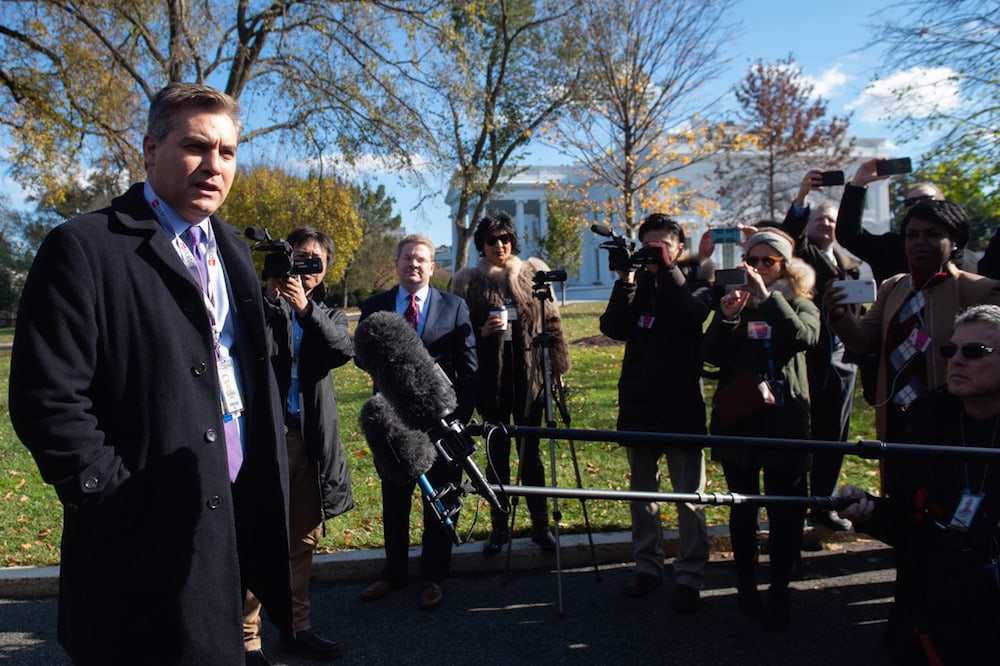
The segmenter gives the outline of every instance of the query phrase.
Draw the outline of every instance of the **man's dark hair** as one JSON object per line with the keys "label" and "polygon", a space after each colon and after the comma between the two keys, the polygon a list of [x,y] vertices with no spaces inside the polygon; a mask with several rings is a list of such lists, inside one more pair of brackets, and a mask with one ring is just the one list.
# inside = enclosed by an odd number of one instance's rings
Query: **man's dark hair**
{"label": "man's dark hair", "polygon": [[335,244],[332,238],[326,233],[320,230],[310,226],[305,226],[296,229],[289,233],[286,240],[293,249],[304,242],[312,240],[317,241],[324,249],[326,256],[326,260],[325,264],[327,268],[333,263],[335,255]]}
{"label": "man's dark hair", "polygon": [[918,203],[909,209],[901,223],[900,232],[904,237],[910,220],[916,218],[937,223],[946,227],[949,238],[956,244],[958,250],[963,249],[968,242],[971,232],[969,217],[961,206],[945,200],[926,200]]}
{"label": "man's dark hair", "polygon": [[686,236],[680,224],[666,215],[662,214],[651,214],[643,221],[638,230],[637,235],[640,244],[646,233],[654,231],[665,231],[676,236],[680,244],[686,244]]}
{"label": "man's dark hair", "polygon": [[238,101],[226,93],[204,85],[192,83],[173,83],[158,91],[151,102],[148,114],[146,134],[150,135],[158,142],[162,142],[173,128],[178,113],[183,109],[194,108],[199,110],[226,114],[231,118],[236,128],[237,136],[241,132],[242,124],[239,117],[240,109]]}
{"label": "man's dark hair", "polygon": [[514,223],[509,214],[502,210],[492,209],[478,223],[474,235],[474,244],[480,256],[484,255],[485,241],[488,233],[492,231],[499,231],[508,234],[511,238],[511,253],[517,255],[520,249],[519,242]]}

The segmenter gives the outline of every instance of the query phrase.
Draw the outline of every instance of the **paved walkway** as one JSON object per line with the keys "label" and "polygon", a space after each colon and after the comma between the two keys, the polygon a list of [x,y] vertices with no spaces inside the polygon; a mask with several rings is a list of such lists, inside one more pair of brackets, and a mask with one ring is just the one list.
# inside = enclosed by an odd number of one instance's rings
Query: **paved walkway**
{"label": "paved walkway", "polygon": [[[553,558],[522,542],[515,545],[511,575],[504,575],[502,558],[483,560],[476,544],[464,545],[456,557],[456,573],[445,583],[446,603],[433,613],[418,610],[416,582],[377,602],[362,602],[357,598],[369,579],[360,575],[371,563],[361,566],[339,555],[324,562],[311,594],[314,630],[342,643],[344,664],[391,665],[466,664],[472,665],[589,664],[744,666],[835,666],[888,663],[881,642],[894,577],[889,550],[877,542],[860,538],[830,544],[826,550],[804,553],[799,579],[793,583],[791,628],[780,634],[763,633],[758,618],[747,618],[737,610],[734,573],[728,553],[715,552],[709,565],[702,610],[692,615],[679,615],[668,609],[672,580],[643,600],[627,599],[620,592],[632,569],[629,564],[602,564],[597,573],[589,566],[567,568],[558,576],[553,569]],[[5,664],[59,666],[70,663],[55,641],[56,600],[47,598],[0,600],[0,662]],[[302,666],[311,663],[280,653],[274,628],[266,624],[263,647],[274,665]],[[588,548],[574,537],[563,542],[567,562]],[[608,535],[598,550],[610,554],[622,546],[620,535]],[[767,564],[762,565],[762,582],[767,580]]]}

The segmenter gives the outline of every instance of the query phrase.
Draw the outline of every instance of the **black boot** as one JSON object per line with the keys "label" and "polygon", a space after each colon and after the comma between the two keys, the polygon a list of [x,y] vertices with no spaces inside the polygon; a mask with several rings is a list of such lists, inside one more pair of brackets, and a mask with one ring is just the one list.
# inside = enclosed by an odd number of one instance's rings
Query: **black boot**
{"label": "black boot", "polygon": [[551,552],[555,552],[556,548],[556,544],[553,536],[548,526],[548,515],[532,516],[532,527],[531,540],[545,551]]}
{"label": "black boot", "polygon": [[763,609],[763,605],[757,588],[756,577],[752,575],[743,574],[739,574],[737,583],[738,601],[738,605],[741,612],[751,617],[757,618]]}
{"label": "black boot", "polygon": [[504,545],[509,542],[511,534],[504,523],[494,524],[494,525],[483,547],[483,557],[490,557],[499,554],[502,550]]}
{"label": "black boot", "polygon": [[768,592],[766,612],[765,611],[764,622],[765,630],[772,632],[779,632],[783,631],[788,627],[790,620],[789,595],[789,591],[787,586],[782,586],[776,587],[772,585]]}

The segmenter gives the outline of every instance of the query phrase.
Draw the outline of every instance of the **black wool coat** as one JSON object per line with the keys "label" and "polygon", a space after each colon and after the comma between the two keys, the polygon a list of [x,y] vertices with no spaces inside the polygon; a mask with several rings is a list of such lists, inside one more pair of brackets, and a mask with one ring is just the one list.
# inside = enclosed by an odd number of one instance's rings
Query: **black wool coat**
{"label": "black wool coat", "polygon": [[287,465],[277,393],[265,342],[261,292],[247,245],[232,226],[213,216],[211,220],[228,280],[238,331],[237,355],[244,385],[245,461],[235,484],[229,482],[212,331],[199,286],[186,269],[143,196],[141,183],[103,209],[56,226],[41,246],[26,281],[18,315],[9,386],[11,420],[20,439],[31,451],[45,480],[54,487],[64,507],[58,638],[76,663],[243,664],[242,621],[243,591],[248,585],[268,608],[270,618],[281,627],[291,627],[287,521]]}

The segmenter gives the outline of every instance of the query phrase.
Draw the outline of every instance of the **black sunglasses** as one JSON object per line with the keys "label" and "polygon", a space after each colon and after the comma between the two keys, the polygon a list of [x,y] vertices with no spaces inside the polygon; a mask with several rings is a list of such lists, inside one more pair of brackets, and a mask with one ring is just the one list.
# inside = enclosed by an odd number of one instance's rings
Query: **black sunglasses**
{"label": "black sunglasses", "polygon": [[510,235],[504,234],[494,236],[488,236],[485,240],[485,244],[491,246],[495,245],[499,242],[500,243],[507,244],[511,243],[512,239]]}
{"label": "black sunglasses", "polygon": [[760,257],[749,257],[744,257],[745,263],[752,267],[757,267],[758,263],[765,269],[770,268],[781,261],[781,257],[766,256]]}
{"label": "black sunglasses", "polygon": [[953,344],[942,344],[939,348],[941,356],[947,359],[951,359],[960,350],[963,357],[969,360],[975,360],[980,359],[987,355],[995,353],[997,350],[979,343],[969,343],[959,347]]}
{"label": "black sunglasses", "polygon": [[903,200],[904,207],[908,209],[921,202],[933,200],[933,196],[929,195],[922,195],[924,196],[912,197],[908,197]]}

